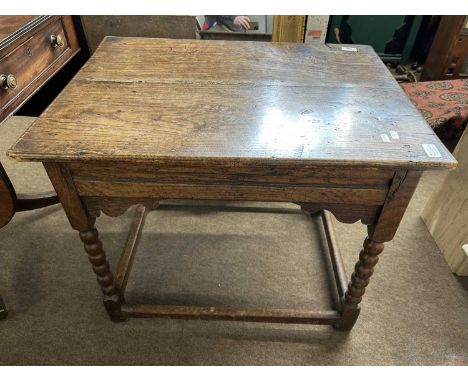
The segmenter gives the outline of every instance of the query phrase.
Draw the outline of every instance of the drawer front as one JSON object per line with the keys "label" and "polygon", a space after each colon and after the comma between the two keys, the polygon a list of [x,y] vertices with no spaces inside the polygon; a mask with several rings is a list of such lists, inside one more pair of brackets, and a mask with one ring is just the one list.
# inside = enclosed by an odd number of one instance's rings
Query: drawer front
{"label": "drawer front", "polygon": [[[5,113],[13,111],[17,107],[31,95],[44,83],[49,79],[51,75],[68,61],[78,49],[76,45],[76,38],[74,28],[67,28],[66,24],[70,24],[72,27],[71,20],[65,20],[61,17],[53,17],[40,26],[22,43],[0,59],[0,73],[6,76],[10,75],[10,79],[14,77],[16,83],[16,87],[0,88],[0,111],[2,118]],[[60,41],[55,40],[55,45],[51,39],[52,36],[59,36]]]}
{"label": "drawer front", "polygon": [[374,168],[345,168],[326,166],[300,165],[301,166],[267,164],[263,165],[248,164],[232,166],[216,166],[212,163],[199,164],[153,163],[140,163],[104,162],[72,162],[67,165],[79,194],[84,197],[118,197],[168,199],[236,200],[255,201],[342,204],[381,206],[384,202],[396,171]]}
{"label": "drawer front", "polygon": [[75,178],[74,183],[79,196],[123,197],[129,198],[178,199],[221,200],[308,203],[337,204],[350,204],[380,206],[384,203],[388,190],[380,188],[334,187],[279,185],[255,186],[240,184],[228,185],[224,184],[174,183],[139,182],[132,180],[95,180]]}

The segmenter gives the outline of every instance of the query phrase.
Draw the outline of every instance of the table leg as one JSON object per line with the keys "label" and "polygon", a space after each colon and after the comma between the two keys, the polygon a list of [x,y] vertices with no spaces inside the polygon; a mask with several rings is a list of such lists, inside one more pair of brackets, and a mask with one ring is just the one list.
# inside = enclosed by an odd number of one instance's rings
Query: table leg
{"label": "table leg", "polygon": [[[340,305],[337,311],[316,312],[310,311],[270,310],[262,309],[258,310],[232,309],[209,307],[194,307],[143,305],[129,305],[124,303],[123,292],[125,280],[135,245],[131,244],[126,259],[118,272],[125,275],[116,282],[108,264],[95,224],[95,213],[90,212],[88,204],[85,204],[78,193],[69,169],[66,164],[44,162],[45,167],[63,206],[72,227],[78,231],[102,290],[105,306],[111,319],[115,321],[122,321],[127,317],[160,317],[206,319],[240,320],[245,321],[332,324],[338,329],[351,330],[359,315],[361,300],[378,259],[378,255],[383,251],[384,243],[392,240],[422,173],[415,171],[396,171],[389,188],[386,199],[377,216],[368,227],[368,235],[364,243],[350,283],[346,286],[342,264],[333,238],[330,231],[327,236],[332,248],[332,261],[340,295]],[[139,222],[134,228],[135,235],[130,236],[137,237],[141,229]],[[324,222],[326,232],[331,227],[325,213]]]}
{"label": "table leg", "polygon": [[97,280],[101,288],[104,305],[110,317],[114,321],[122,321],[125,319],[122,313],[121,308],[123,301],[123,297],[121,292],[117,287],[103,248],[98,232],[95,226],[95,218],[92,217],[86,207],[82,202],[75,188],[73,180],[67,168],[58,164],[50,163],[44,163],[45,168],[58,195],[72,227],[79,232],[80,239],[83,243],[94,272],[97,276]]}
{"label": "table leg", "polygon": [[392,240],[397,230],[406,209],[417,186],[421,173],[416,171],[397,171],[390,186],[388,194],[377,221],[372,225],[368,225],[368,235],[365,240],[349,284],[344,296],[342,298],[342,304],[341,319],[334,327],[341,330],[351,330],[356,322],[360,312],[360,304],[363,295],[373,273],[374,268],[378,261],[378,255],[384,250],[384,242],[388,242]]}
{"label": "table leg", "polygon": [[110,317],[114,321],[123,321],[124,319],[121,313],[122,298],[121,294],[115,285],[114,276],[110,269],[101,241],[99,239],[98,230],[93,226],[89,231],[80,231],[79,235],[81,240],[84,244],[85,251],[87,252],[89,261],[92,265],[93,270],[96,275],[103,294],[103,303]]}
{"label": "table leg", "polygon": [[342,301],[342,317],[340,322],[334,326],[335,328],[343,330],[351,330],[356,322],[360,312],[359,302],[360,303],[363,295],[373,273],[374,268],[378,261],[378,255],[384,250],[384,244],[376,241],[368,236],[365,240],[357,262],[349,284]]}

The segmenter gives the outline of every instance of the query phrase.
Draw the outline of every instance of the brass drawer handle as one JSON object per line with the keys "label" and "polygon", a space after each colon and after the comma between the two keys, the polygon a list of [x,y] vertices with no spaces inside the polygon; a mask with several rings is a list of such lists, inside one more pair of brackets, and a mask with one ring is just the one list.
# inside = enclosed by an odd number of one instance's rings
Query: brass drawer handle
{"label": "brass drawer handle", "polygon": [[7,74],[0,74],[0,87],[7,90],[10,89],[15,89],[17,86],[17,80],[15,76],[11,74],[5,75]]}
{"label": "brass drawer handle", "polygon": [[50,41],[51,45],[53,48],[62,47],[64,46],[64,42],[63,38],[59,35],[55,35],[53,33],[50,37]]}

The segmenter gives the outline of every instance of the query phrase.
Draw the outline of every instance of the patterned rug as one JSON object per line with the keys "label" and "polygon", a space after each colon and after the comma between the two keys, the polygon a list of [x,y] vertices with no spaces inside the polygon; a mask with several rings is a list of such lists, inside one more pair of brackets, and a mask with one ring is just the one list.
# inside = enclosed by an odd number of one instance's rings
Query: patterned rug
{"label": "patterned rug", "polygon": [[459,80],[422,82],[414,83],[402,83],[401,86],[413,103],[449,150],[452,152],[467,125],[468,119],[468,80],[461,79]]}

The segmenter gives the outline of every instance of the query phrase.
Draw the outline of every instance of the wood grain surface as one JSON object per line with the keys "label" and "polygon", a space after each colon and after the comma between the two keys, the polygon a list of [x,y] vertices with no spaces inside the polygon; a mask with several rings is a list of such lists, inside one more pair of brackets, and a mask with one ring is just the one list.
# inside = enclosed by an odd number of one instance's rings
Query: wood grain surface
{"label": "wood grain surface", "polygon": [[[198,162],[208,158],[227,164],[246,161],[281,164],[285,163],[336,164],[340,165],[429,169],[454,166],[456,162],[432,131],[370,47],[353,45],[358,52],[343,51],[340,46],[313,46],[305,44],[283,43],[154,39],[107,37],[81,71],[48,109],[8,153],[13,158],[44,161],[97,160],[138,161],[176,160]],[[421,144],[433,144],[440,153],[440,157],[428,157]],[[391,138],[391,130],[397,132],[398,139]],[[389,142],[383,141],[382,134],[389,136]]]}
{"label": "wood grain surface", "polygon": [[80,17],[83,23],[87,41],[91,52],[94,52],[105,36],[148,37],[194,39],[196,32],[196,16],[150,15],[82,15]]}
{"label": "wood grain surface", "polygon": [[38,16],[20,15],[2,15],[0,18],[0,41],[13,34],[19,29],[28,23],[34,20]]}

